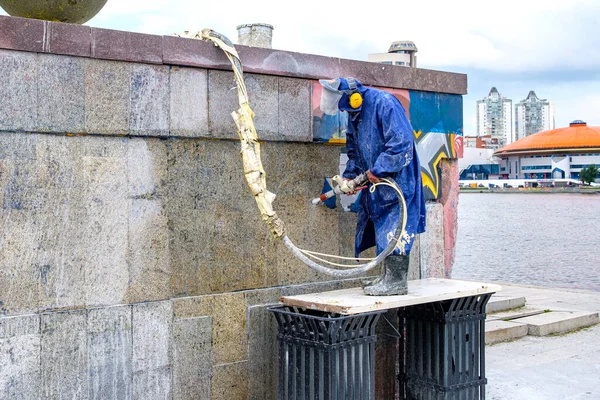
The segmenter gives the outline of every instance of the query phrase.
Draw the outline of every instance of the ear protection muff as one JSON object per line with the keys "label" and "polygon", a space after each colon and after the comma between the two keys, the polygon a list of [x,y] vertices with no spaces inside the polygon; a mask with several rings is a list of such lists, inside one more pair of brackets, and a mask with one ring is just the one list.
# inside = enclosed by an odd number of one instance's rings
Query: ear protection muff
{"label": "ear protection muff", "polygon": [[349,103],[351,108],[356,109],[360,108],[362,104],[363,100],[362,95],[358,92],[356,82],[354,78],[346,78],[350,90],[345,91],[349,96]]}
{"label": "ear protection muff", "polygon": [[351,95],[350,94],[349,102],[350,106],[354,109],[357,109],[361,107],[363,100],[361,95],[357,92],[356,92]]}

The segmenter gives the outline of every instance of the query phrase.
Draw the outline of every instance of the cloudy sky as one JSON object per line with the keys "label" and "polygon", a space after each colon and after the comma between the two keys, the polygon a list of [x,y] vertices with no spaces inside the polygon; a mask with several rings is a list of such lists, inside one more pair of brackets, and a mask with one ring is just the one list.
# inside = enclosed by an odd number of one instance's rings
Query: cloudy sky
{"label": "cloudy sky", "polygon": [[600,124],[600,0],[528,0],[476,1],[469,0],[357,1],[333,2],[309,0],[294,2],[251,0],[200,1],[194,0],[108,0],[106,7],[87,24],[91,26],[156,34],[170,34],[187,30],[193,31],[210,28],[226,35],[235,42],[237,38],[236,26],[245,23],[267,23],[274,26],[273,48],[284,50],[367,61],[368,53],[386,52],[392,40],[412,40],[418,46],[418,67],[464,73],[468,75],[468,94],[464,98],[464,116],[465,134],[476,134],[475,101],[486,96],[492,86],[496,86],[501,94],[517,102],[525,98],[530,90],[556,104],[556,127],[566,126],[571,120],[582,119],[593,125]]}

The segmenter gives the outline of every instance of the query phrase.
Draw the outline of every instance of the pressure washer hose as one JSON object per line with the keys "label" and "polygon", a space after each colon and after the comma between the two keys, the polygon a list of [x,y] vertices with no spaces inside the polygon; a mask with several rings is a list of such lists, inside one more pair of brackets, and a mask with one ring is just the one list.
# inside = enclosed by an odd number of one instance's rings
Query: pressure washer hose
{"label": "pressure washer hose", "polygon": [[[408,240],[405,230],[407,218],[406,203],[401,191],[397,184],[391,179],[383,178],[382,182],[374,183],[369,190],[374,191],[380,185],[391,186],[399,197],[399,206],[402,212],[397,226],[385,249],[376,257],[365,264],[349,265],[335,264],[317,256],[331,257],[342,259],[363,260],[318,253],[301,249],[294,245],[286,234],[283,222],[279,219],[272,206],[275,195],[267,190],[266,185],[265,174],[260,157],[260,146],[253,121],[254,114],[250,108],[247,92],[243,76],[242,64],[232,42],[225,36],[209,29],[203,29],[201,39],[209,41],[222,50],[231,62],[238,90],[239,110],[232,113],[237,126],[242,148],[241,152],[244,166],[244,174],[256,201],[262,217],[275,237],[281,238],[286,247],[302,262],[315,271],[339,278],[359,276],[374,268],[398,247],[403,250]],[[327,268],[308,258],[312,257],[320,261],[350,269],[342,270]]]}
{"label": "pressure washer hose", "polygon": [[407,217],[406,205],[404,197],[400,189],[394,181],[390,179],[383,179],[383,182],[373,184],[369,190],[372,192],[380,185],[392,186],[399,198],[399,205],[401,209],[398,225],[394,231],[394,235],[389,241],[385,249],[376,257],[367,263],[354,266],[335,264],[346,268],[350,267],[353,269],[341,270],[333,269],[325,267],[315,262],[306,256],[307,253],[320,260],[332,264],[324,259],[320,259],[314,255],[331,256],[329,255],[311,252],[297,248],[285,234],[283,241],[286,246],[297,258],[313,270],[336,277],[354,277],[362,275],[372,269],[380,263],[398,247],[402,249],[405,244],[402,239],[406,237],[405,232]]}

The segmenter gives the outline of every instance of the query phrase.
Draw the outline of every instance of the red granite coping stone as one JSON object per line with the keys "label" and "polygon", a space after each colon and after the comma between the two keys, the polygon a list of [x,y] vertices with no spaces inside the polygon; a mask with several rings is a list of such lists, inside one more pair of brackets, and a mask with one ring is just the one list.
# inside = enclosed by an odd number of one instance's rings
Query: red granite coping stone
{"label": "red granite coping stone", "polygon": [[92,58],[137,62],[156,64],[163,64],[163,49],[161,36],[130,32],[97,28],[92,28]]}
{"label": "red granite coping stone", "polygon": [[173,65],[190,66],[217,69],[232,70],[231,65],[228,59],[222,51],[212,43],[196,39],[183,38],[172,36],[162,36],[163,59],[163,63]]}
{"label": "red granite coping stone", "polygon": [[0,48],[34,52],[44,52],[45,48],[44,44],[46,35],[46,22],[39,20],[0,16]]}
{"label": "red granite coping stone", "polygon": [[[103,59],[145,63],[200,67],[210,69],[231,70],[229,62],[223,53],[212,44],[204,41],[170,36],[161,36],[91,27],[87,26],[5,16],[0,16],[0,49],[79,56]],[[456,94],[467,94],[467,75],[433,70],[386,65],[376,63],[254,47],[236,45],[245,71],[255,73],[309,79],[332,78],[340,76],[353,76],[366,85]]]}
{"label": "red granite coping stone", "polygon": [[63,23],[47,22],[47,36],[45,52],[55,54],[70,55],[84,57],[91,57],[92,30],[89,26],[69,24]]}

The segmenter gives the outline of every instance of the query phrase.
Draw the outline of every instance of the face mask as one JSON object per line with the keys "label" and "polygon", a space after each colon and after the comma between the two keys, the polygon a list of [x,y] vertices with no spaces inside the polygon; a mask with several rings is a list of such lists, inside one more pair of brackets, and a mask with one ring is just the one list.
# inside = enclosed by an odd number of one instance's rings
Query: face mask
{"label": "face mask", "polygon": [[338,105],[343,93],[338,91],[333,91],[324,87],[322,90],[320,106],[320,110],[324,113],[328,115],[336,115],[339,110]]}
{"label": "face mask", "polygon": [[324,79],[318,80],[322,87],[322,92],[321,97],[320,108],[322,112],[328,115],[336,115],[339,110],[338,104],[341,98],[342,98],[343,92],[338,90],[341,83],[339,78],[328,80]]}

